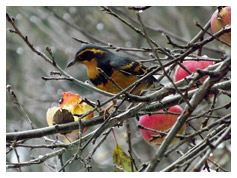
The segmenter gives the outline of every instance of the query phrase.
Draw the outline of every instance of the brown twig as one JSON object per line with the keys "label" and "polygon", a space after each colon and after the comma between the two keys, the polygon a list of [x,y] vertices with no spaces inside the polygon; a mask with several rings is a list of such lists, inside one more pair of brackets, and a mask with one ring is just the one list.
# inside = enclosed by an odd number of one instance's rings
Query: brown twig
{"label": "brown twig", "polygon": [[8,13],[6,13],[6,17],[8,21],[13,27],[15,31],[14,33],[20,36],[31,50],[53,66],[59,71],[60,71],[60,73],[66,77],[71,78],[72,78],[75,83],[79,85],[92,90],[108,96],[113,96],[113,94],[103,91],[97,88],[83,82],[74,78],[68,74],[56,64],[56,62],[52,60],[43,53],[35,48],[29,41],[27,36],[24,36],[15,24],[15,22],[14,18],[10,17]]}
{"label": "brown twig", "polygon": [[23,107],[18,100],[18,99],[14,91],[11,86],[12,85],[7,85],[7,90],[13,97],[15,101],[14,103],[20,108],[21,112],[22,112],[29,123],[32,129],[33,129],[37,128],[33,125],[33,123]]}

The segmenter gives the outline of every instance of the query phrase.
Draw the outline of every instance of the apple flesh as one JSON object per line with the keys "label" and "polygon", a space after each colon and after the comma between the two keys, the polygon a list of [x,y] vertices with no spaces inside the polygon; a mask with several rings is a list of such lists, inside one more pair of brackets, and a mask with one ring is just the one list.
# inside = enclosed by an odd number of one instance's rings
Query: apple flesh
{"label": "apple flesh", "polygon": [[[193,73],[196,72],[197,69],[204,69],[208,67],[209,65],[213,65],[215,63],[211,61],[184,61],[182,64],[191,72]],[[178,66],[175,71],[174,77],[174,81],[176,82],[183,79],[184,78],[190,75],[187,71],[185,71],[182,67]],[[207,77],[203,78],[201,80],[203,83],[204,81]]]}
{"label": "apple flesh", "polygon": [[[213,14],[211,18],[211,28],[213,33],[217,33],[219,31],[227,25],[231,25],[231,8],[232,7],[229,6],[225,7],[220,10],[217,9]],[[231,32],[223,34],[219,38],[220,40],[229,44],[231,44]]]}
{"label": "apple flesh", "polygon": [[[52,107],[47,110],[46,117],[48,125],[50,126],[72,122],[77,121],[79,117],[75,116],[72,115],[77,114],[83,114],[93,109],[91,106],[83,102],[80,98],[79,94],[74,94],[70,92],[62,92],[62,97],[57,107]],[[66,135],[67,138],[76,139],[78,136],[79,131],[78,130],[74,130],[72,131],[63,133],[61,134]],[[95,115],[92,113],[81,119],[84,120],[89,119]],[[89,128],[84,128],[82,132],[83,133],[85,133],[88,129]]]}
{"label": "apple flesh", "polygon": [[[148,114],[140,117],[139,122],[140,125],[145,127],[148,128],[164,132],[171,128],[175,123],[178,117],[178,115],[168,114],[162,114],[148,115]],[[145,141],[149,144],[153,146],[159,146],[163,141],[165,137],[166,136],[162,136],[158,138],[152,139],[152,136],[157,135],[155,136],[159,136],[160,134],[155,132],[144,129],[140,129],[140,131]],[[182,113],[182,109],[180,106],[176,105],[177,106],[170,107],[168,110],[169,112],[180,113],[178,114]],[[183,134],[184,131],[186,126],[184,124],[180,130],[179,130],[178,134]],[[176,138],[171,142],[173,143],[178,140]],[[157,112],[163,112],[165,111],[161,110]]]}

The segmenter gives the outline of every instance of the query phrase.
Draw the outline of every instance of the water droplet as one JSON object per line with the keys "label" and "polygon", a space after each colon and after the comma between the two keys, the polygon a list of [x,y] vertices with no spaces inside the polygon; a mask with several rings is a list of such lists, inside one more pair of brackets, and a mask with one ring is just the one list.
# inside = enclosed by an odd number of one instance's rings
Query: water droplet
{"label": "water droplet", "polygon": [[132,42],[131,41],[127,41],[125,44],[126,47],[132,47]]}
{"label": "water droplet", "polygon": [[21,20],[22,18],[22,14],[17,14],[16,17],[17,20]]}
{"label": "water droplet", "polygon": [[96,28],[100,31],[104,29],[104,24],[102,23],[98,23],[96,26]]}
{"label": "water droplet", "polygon": [[70,13],[73,14],[77,13],[77,9],[74,7],[70,7],[69,10]]}
{"label": "water droplet", "polygon": [[18,55],[19,53],[19,55],[23,54],[24,50],[22,47],[18,47],[16,51]]}
{"label": "water droplet", "polygon": [[39,155],[38,157],[39,159],[43,158],[43,155]]}
{"label": "water droplet", "polygon": [[35,16],[31,16],[30,19],[31,22],[34,23],[38,23],[39,22],[39,18]]}
{"label": "water droplet", "polygon": [[68,13],[65,13],[63,16],[64,21],[65,20],[69,20],[70,16]]}

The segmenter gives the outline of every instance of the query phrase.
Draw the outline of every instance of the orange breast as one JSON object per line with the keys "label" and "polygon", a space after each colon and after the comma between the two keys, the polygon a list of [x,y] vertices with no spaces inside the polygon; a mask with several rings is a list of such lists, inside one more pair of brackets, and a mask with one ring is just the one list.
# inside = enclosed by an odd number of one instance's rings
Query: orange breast
{"label": "orange breast", "polygon": [[[116,84],[117,84],[123,89],[127,88],[129,86],[139,79],[137,76],[133,75],[126,75],[122,73],[119,71],[116,70],[112,73],[111,77]],[[98,85],[97,88],[98,88],[105,91],[116,94],[120,92],[121,90],[117,87],[110,81],[108,81],[105,85],[103,84]],[[147,88],[147,84],[144,82],[141,83],[141,84],[136,87],[136,89],[131,93],[135,94],[139,91],[143,89]]]}
{"label": "orange breast", "polygon": [[[111,79],[123,89],[127,88],[129,86],[139,79],[137,76],[133,75],[126,75],[123,73],[117,70],[114,70],[111,76],[109,76]],[[94,79],[98,76],[100,72],[97,69],[97,61],[94,59],[90,60],[92,61],[82,61],[83,64],[86,65],[87,69],[87,74],[90,79]],[[104,84],[105,83],[100,84],[96,86],[98,88],[105,91],[116,94],[120,92],[121,90],[110,81],[108,79],[108,82]],[[139,91],[148,87],[146,82],[143,82],[139,85],[138,85],[132,93],[135,94]]]}
{"label": "orange breast", "polygon": [[82,64],[86,65],[87,69],[87,74],[90,79],[92,79],[96,78],[96,77],[99,73],[98,69],[97,71],[97,65],[98,67],[97,61],[95,59],[91,59],[91,61],[88,61],[84,60],[86,61],[81,61]]}

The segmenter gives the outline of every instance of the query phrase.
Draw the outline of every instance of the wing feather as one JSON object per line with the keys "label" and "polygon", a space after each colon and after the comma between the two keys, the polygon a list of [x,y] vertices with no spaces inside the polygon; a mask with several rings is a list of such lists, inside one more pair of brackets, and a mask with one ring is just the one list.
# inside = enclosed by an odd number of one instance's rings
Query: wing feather
{"label": "wing feather", "polygon": [[135,60],[131,59],[127,57],[123,57],[123,58],[119,56],[110,61],[110,65],[114,68],[118,70],[127,75],[142,75],[147,71],[145,67],[139,62]]}

